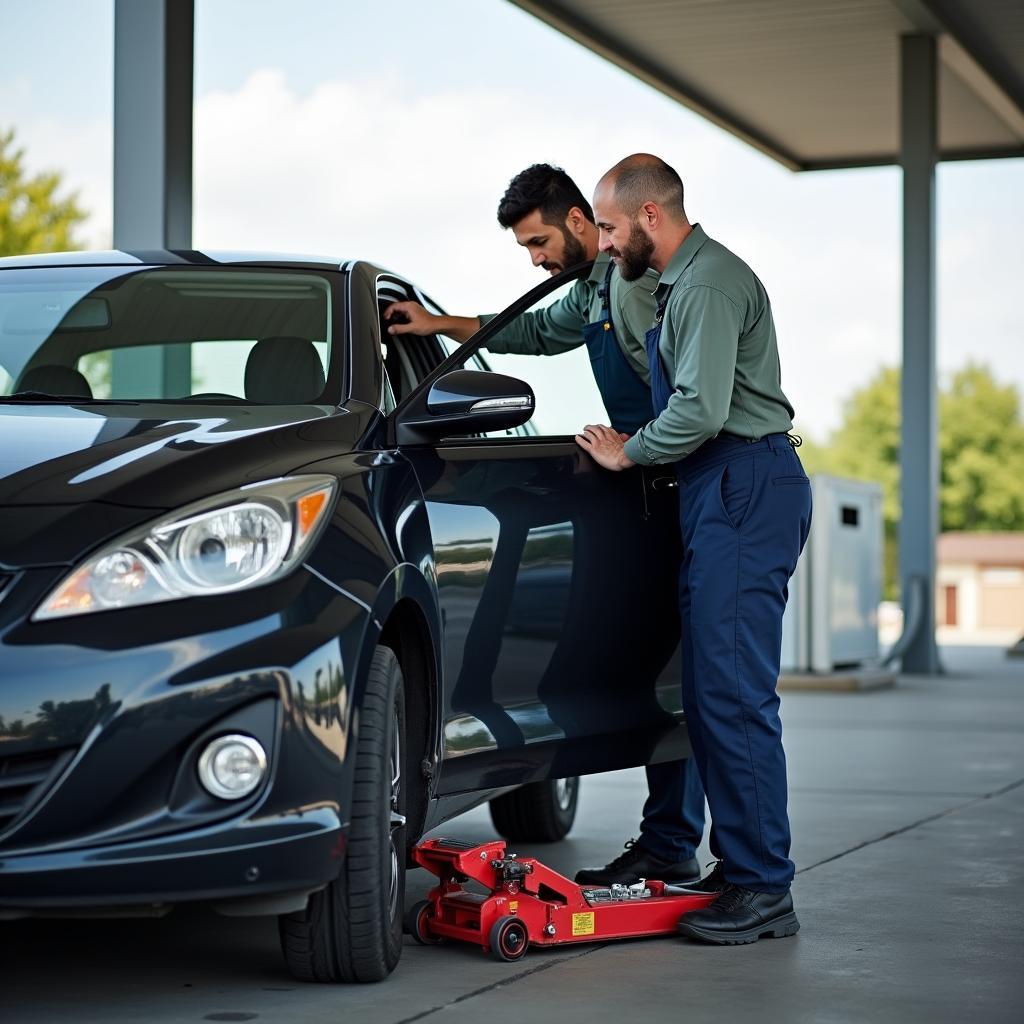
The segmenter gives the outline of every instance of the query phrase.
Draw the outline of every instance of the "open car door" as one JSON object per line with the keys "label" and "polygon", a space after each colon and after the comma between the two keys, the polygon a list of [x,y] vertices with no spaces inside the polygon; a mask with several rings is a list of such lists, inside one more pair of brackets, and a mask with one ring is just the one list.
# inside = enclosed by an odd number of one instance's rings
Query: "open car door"
{"label": "open car door", "polygon": [[392,419],[399,448],[414,468],[423,491],[434,541],[437,582],[444,631],[443,758],[439,793],[516,785],[680,758],[690,753],[681,713],[677,597],[679,551],[676,478],[671,469],[637,468],[618,473],[603,470],[575,443],[574,434],[587,422],[608,422],[602,407],[573,401],[580,388],[597,393],[584,348],[563,356],[490,357],[506,373],[513,358],[516,372],[538,395],[531,434],[508,432],[424,439],[402,425],[423,422],[431,386],[451,371],[480,366],[478,352],[519,317],[555,299],[590,271],[589,263],[553,278],[524,296],[457,349],[399,404]]}

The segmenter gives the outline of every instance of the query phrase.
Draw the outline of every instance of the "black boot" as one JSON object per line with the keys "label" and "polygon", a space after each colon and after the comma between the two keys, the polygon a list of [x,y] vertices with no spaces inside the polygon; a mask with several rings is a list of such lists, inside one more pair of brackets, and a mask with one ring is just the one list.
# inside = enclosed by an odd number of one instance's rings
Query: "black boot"
{"label": "black boot", "polygon": [[602,868],[581,869],[575,876],[576,883],[581,885],[608,886],[615,884],[634,885],[642,878],[687,885],[700,880],[700,865],[695,857],[682,861],[663,860],[645,849],[636,838],[625,843],[625,852]]}
{"label": "black boot", "polygon": [[728,883],[725,881],[722,861],[716,861],[710,872],[704,877],[698,881],[684,886],[688,892],[712,893],[720,893]]}
{"label": "black boot", "polygon": [[778,938],[796,934],[800,926],[794,911],[790,892],[779,894],[760,893],[732,884],[727,884],[715,902],[702,909],[682,914],[676,929],[683,935],[714,944],[742,944],[755,942],[764,935]]}

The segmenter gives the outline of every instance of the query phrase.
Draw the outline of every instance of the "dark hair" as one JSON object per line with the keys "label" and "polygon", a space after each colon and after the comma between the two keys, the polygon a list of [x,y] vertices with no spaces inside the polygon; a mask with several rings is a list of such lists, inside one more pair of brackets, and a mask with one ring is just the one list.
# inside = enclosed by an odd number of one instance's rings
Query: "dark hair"
{"label": "dark hair", "polygon": [[507,230],[535,210],[539,210],[544,223],[555,226],[562,226],[571,208],[578,207],[589,221],[595,221],[592,208],[574,181],[560,168],[547,164],[534,164],[513,177],[498,206],[497,217],[499,224]]}

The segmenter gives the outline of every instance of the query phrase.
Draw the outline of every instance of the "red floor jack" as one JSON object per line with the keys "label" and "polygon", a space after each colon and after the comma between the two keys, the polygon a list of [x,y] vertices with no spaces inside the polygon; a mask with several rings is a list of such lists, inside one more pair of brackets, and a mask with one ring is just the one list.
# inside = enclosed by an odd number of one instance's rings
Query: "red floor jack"
{"label": "red floor jack", "polygon": [[[718,894],[698,892],[652,880],[629,886],[582,887],[533,859],[507,855],[505,842],[496,841],[479,845],[445,839],[426,840],[413,849],[413,860],[440,879],[425,899],[411,908],[407,920],[408,930],[420,944],[434,944],[453,939],[477,944],[502,961],[516,961],[524,955],[530,945],[545,946],[674,933],[681,914],[709,905]],[[472,879],[488,892],[470,892],[463,885]]]}

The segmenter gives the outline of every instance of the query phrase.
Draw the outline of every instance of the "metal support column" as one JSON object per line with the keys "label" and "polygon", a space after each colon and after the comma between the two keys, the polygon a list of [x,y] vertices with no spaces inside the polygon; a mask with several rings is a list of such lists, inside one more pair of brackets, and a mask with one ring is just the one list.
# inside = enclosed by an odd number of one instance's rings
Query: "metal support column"
{"label": "metal support column", "polygon": [[[194,7],[193,0],[115,0],[114,79],[113,246],[121,250],[192,249]],[[192,383],[188,351],[142,350],[115,353],[112,365],[112,394],[157,397],[188,394]]]}
{"label": "metal support column", "polygon": [[902,655],[902,671],[924,675],[941,671],[935,639],[936,545],[939,525],[936,344],[935,335],[937,104],[937,42],[935,36],[922,34],[901,36],[900,63],[901,162],[903,174],[903,327],[901,459],[901,517],[899,545],[902,600],[907,624],[914,620],[917,626]]}

